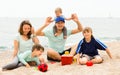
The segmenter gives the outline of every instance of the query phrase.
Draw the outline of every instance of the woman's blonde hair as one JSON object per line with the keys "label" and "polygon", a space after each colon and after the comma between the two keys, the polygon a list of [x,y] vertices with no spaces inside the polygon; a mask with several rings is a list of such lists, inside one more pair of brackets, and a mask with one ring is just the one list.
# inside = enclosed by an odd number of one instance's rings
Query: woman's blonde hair
{"label": "woman's blonde hair", "polygon": [[62,13],[62,9],[59,7],[55,9],[55,12],[59,12]]}

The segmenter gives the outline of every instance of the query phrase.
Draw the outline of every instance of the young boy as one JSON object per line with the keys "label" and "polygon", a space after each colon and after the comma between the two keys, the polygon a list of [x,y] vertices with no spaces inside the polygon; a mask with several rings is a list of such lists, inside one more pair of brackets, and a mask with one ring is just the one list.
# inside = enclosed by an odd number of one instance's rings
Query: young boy
{"label": "young boy", "polygon": [[[39,57],[44,51],[44,48],[39,44],[35,44],[34,46],[33,44],[32,51],[25,51],[25,52],[18,55],[18,60],[16,60],[16,64],[10,63],[12,64],[5,65],[7,66],[2,67],[2,70],[8,70],[16,68],[22,66],[30,67],[30,64],[29,66],[28,62],[35,61],[38,66],[40,64]],[[15,65],[17,66],[12,66]],[[42,61],[41,62],[42,64]]]}
{"label": "young boy", "polygon": [[[62,14],[62,9],[58,7],[58,8],[55,9],[55,12],[56,16],[54,20],[55,21],[56,21],[57,17],[61,17],[65,19],[66,20],[71,20],[73,18],[65,18]],[[67,29],[64,25],[63,32],[63,36],[64,34],[63,38],[66,39],[67,37]],[[57,30],[55,25],[53,28],[54,35],[57,36],[57,32],[56,34]]]}
{"label": "young boy", "polygon": [[77,55],[77,63],[79,64],[83,64],[81,65],[86,64],[87,61],[91,61],[96,64],[99,63],[101,63],[103,60],[101,56],[99,54],[97,49],[104,50],[106,51],[110,58],[112,58],[112,56],[109,50],[106,45],[105,45],[101,42],[93,37],[92,30],[90,27],[86,27],[85,29],[84,27],[83,34],[84,37],[79,43],[76,51]]}

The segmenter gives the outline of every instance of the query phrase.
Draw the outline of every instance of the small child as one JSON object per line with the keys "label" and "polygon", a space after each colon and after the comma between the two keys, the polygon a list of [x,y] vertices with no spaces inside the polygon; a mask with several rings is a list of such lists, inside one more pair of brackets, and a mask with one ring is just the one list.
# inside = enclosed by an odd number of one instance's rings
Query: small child
{"label": "small child", "polygon": [[[27,63],[32,61],[36,62],[37,65],[41,64],[40,63],[39,56],[44,52],[44,48],[39,44],[35,44],[34,46],[33,44],[32,51],[28,50],[30,51],[25,51],[25,52],[18,55],[18,60],[16,60],[16,64],[12,63],[9,64],[3,67],[2,68],[3,72],[5,70],[9,70],[22,66],[30,67],[31,66]],[[12,66],[15,65],[17,66]],[[41,62],[42,64],[42,61]]]}
{"label": "small child", "polygon": [[[73,18],[65,18],[62,14],[62,9],[58,7],[58,8],[55,9],[55,12],[56,16],[54,20],[55,21],[57,17],[61,17],[65,19],[66,20],[71,20]],[[63,38],[66,39],[67,37],[67,29],[64,25],[63,31],[62,29],[63,33]],[[55,25],[53,28],[54,35],[57,36],[57,32],[56,34],[57,30]]]}
{"label": "small child", "polygon": [[102,57],[100,56],[97,49],[104,50],[105,50],[107,54],[108,54],[111,59],[112,57],[112,56],[109,50],[106,45],[105,45],[101,42],[93,37],[92,30],[90,27],[85,27],[87,28],[84,28],[83,32],[82,32],[84,37],[79,43],[76,51],[77,55],[77,64],[82,64],[80,65],[86,64],[87,61],[91,61],[95,64],[100,63],[103,61]]}

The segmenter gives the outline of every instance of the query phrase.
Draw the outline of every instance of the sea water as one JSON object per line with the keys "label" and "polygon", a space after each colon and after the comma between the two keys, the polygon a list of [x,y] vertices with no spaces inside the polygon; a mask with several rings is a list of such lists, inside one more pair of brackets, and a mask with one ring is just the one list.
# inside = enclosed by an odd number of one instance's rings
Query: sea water
{"label": "sea water", "polygon": [[[83,27],[89,26],[93,29],[93,33],[94,37],[102,41],[103,42],[120,41],[120,18],[79,18],[80,21]],[[13,47],[13,42],[15,37],[18,33],[18,31],[20,24],[23,20],[29,20],[33,26],[35,30],[36,30],[41,27],[44,23],[45,22],[45,18],[22,18],[0,17],[0,50],[8,50],[8,49],[12,50],[14,46]],[[71,45],[75,43],[77,43],[83,38],[82,33],[76,33],[78,34],[71,35],[66,41],[66,45]],[[77,28],[77,26],[75,22],[71,20],[72,21],[67,21],[65,22],[66,24],[67,29],[73,29]],[[38,36],[39,39],[41,44],[46,47],[48,46],[48,40],[47,38],[42,36]],[[49,25],[49,26],[44,29],[45,30],[52,28],[54,26],[54,22]]]}

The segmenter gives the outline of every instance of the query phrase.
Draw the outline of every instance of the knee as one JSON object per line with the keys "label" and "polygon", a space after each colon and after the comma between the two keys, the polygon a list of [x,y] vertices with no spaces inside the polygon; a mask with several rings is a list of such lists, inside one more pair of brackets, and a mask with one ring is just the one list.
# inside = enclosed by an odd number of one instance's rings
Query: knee
{"label": "knee", "polygon": [[49,56],[54,55],[55,51],[51,49],[50,49],[48,50],[47,51],[47,55]]}
{"label": "knee", "polygon": [[9,63],[9,65],[14,66],[16,66],[18,63],[18,61],[11,61],[13,62]]}
{"label": "knee", "polygon": [[102,63],[103,59],[100,57],[96,57],[95,60],[96,58],[96,63]]}
{"label": "knee", "polygon": [[47,49],[47,54],[50,54],[54,51],[50,49],[48,51]]}
{"label": "knee", "polygon": [[88,60],[86,59],[88,58],[82,58],[81,60],[80,58],[80,63],[81,65],[85,65]]}
{"label": "knee", "polygon": [[49,49],[47,52],[47,56],[51,56],[51,52],[52,53]]}

